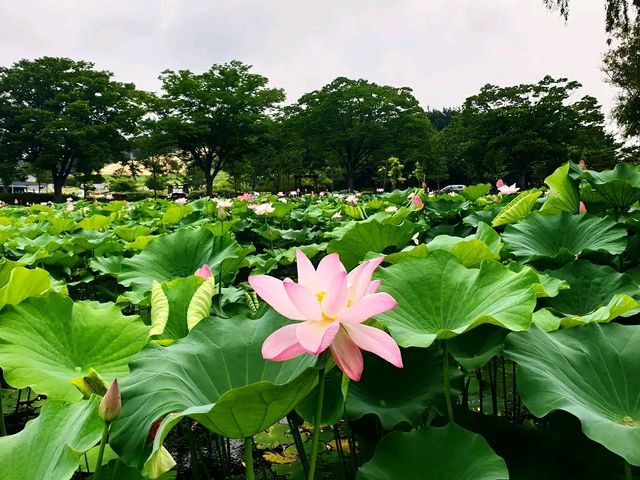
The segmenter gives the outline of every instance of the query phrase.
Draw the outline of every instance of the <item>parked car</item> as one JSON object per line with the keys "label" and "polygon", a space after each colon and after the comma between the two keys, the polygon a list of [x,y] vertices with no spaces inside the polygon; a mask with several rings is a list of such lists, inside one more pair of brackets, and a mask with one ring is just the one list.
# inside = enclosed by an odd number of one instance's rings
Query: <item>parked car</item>
{"label": "parked car", "polygon": [[440,191],[441,193],[445,193],[458,192],[464,190],[466,187],[466,185],[458,184],[453,184],[455,185],[450,185],[443,187]]}

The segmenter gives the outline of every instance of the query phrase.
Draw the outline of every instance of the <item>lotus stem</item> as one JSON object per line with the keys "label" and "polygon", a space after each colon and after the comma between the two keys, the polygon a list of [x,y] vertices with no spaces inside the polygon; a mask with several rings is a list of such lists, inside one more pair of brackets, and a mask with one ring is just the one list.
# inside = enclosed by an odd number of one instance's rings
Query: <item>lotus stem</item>
{"label": "lotus stem", "polygon": [[246,480],[255,480],[255,477],[253,461],[253,441],[252,437],[246,437],[244,440],[244,456],[246,472],[245,476]]}
{"label": "lotus stem", "polygon": [[271,231],[266,214],[264,217],[265,219],[265,224],[267,229],[267,233],[269,237],[269,239],[270,249],[273,250],[273,242],[272,238]]}
{"label": "lotus stem", "polygon": [[325,380],[325,367],[323,366],[319,369],[318,378],[318,396],[316,412],[314,420],[311,455],[309,470],[308,480],[314,480],[315,476],[316,467],[320,433],[321,420],[323,408],[323,404]]}
{"label": "lotus stem", "polygon": [[304,446],[298,425],[294,420],[291,414],[287,416],[287,421],[289,425],[290,430],[293,437],[296,448],[298,452],[298,456],[302,465],[306,478],[309,474],[309,462],[305,451]]}
{"label": "lotus stem", "polygon": [[6,434],[6,428],[4,418],[3,406],[2,395],[2,389],[0,385],[0,437],[5,436]]}
{"label": "lotus stem", "polygon": [[624,476],[625,480],[631,480],[633,479],[632,468],[629,462],[625,460],[624,461]]}
{"label": "lotus stem", "polygon": [[443,373],[445,393],[445,399],[447,411],[448,416],[450,423],[454,423],[453,407],[451,399],[451,395],[450,378],[448,351],[447,344],[447,339],[442,340],[443,360]]}
{"label": "lotus stem", "polygon": [[94,473],[94,480],[100,480],[101,476],[101,470],[106,443],[111,425],[110,422],[105,422],[103,430],[96,463]]}

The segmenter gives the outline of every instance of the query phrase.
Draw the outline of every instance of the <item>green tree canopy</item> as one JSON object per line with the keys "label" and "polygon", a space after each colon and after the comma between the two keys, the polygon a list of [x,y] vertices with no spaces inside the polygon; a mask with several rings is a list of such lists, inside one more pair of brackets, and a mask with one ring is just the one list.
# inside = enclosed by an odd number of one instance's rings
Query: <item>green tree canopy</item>
{"label": "green tree canopy", "polygon": [[454,152],[449,154],[456,158],[470,181],[493,181],[496,177],[506,175],[525,187],[531,178],[539,182],[560,165],[568,160],[583,160],[600,168],[611,165],[615,160],[615,143],[604,131],[604,118],[596,99],[588,95],[576,100],[570,99],[581,86],[578,82],[547,76],[536,84],[525,84],[507,87],[487,85],[476,95],[466,99],[462,111],[443,132]]}
{"label": "green tree canopy", "polygon": [[35,60],[21,60],[9,67],[0,67],[0,144],[7,149],[1,160],[8,170],[25,162],[32,164],[35,169],[51,171],[56,201],[62,201],[62,189],[69,175],[73,172],[89,174],[108,163],[120,160],[128,149],[128,138],[135,132],[137,123],[143,112],[137,103],[138,93],[133,85],[113,81],[111,72],[95,70],[93,63],[57,57],[43,57]]}
{"label": "green tree canopy", "polygon": [[214,65],[207,71],[201,74],[196,74],[188,70],[173,71],[167,69],[161,76],[163,93],[155,104],[159,120],[156,127],[170,139],[186,161],[195,165],[204,173],[207,194],[211,196],[213,181],[220,170],[256,151],[265,132],[264,126],[277,105],[285,99],[283,89],[267,88],[268,78],[250,71],[251,67],[236,60],[226,64]]}
{"label": "green tree canopy", "polygon": [[[617,31],[624,34],[629,31],[630,25],[636,22],[638,18],[637,14],[640,7],[640,0],[605,0],[605,7],[606,11],[605,22],[606,31],[610,33]],[[543,0],[548,9],[558,10],[565,19],[568,19],[570,11],[570,0]]]}
{"label": "green tree canopy", "polygon": [[353,189],[356,173],[366,164],[373,165],[373,162],[394,155],[399,156],[398,152],[425,141],[433,131],[433,127],[409,88],[404,87],[400,88],[379,85],[365,80],[355,80],[339,77],[319,90],[310,92],[302,96],[289,112],[295,120],[305,143],[318,152],[322,152],[338,160],[345,171],[349,189]]}

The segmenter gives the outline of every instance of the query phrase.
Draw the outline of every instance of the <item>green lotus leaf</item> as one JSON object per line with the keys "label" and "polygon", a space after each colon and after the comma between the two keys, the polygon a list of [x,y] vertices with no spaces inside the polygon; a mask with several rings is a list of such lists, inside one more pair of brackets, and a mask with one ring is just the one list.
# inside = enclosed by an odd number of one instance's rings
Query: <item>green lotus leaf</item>
{"label": "green lotus leaf", "polygon": [[491,184],[487,183],[483,183],[479,184],[473,185],[467,187],[458,193],[466,199],[470,201],[474,201],[481,197],[487,195],[491,190]]}
{"label": "green lotus leaf", "polygon": [[197,289],[190,300],[186,315],[186,321],[189,330],[193,329],[202,319],[211,316],[212,298],[216,293],[217,289],[215,279],[212,275],[203,282]]}
{"label": "green lotus leaf", "polygon": [[485,365],[493,358],[502,354],[504,345],[504,341],[509,331],[494,325],[486,324],[488,325],[482,325],[472,330],[454,338],[449,341],[448,346],[449,351],[462,367],[467,370],[472,371],[481,368]]}
{"label": "green lotus leaf", "polygon": [[[284,319],[271,310],[263,317],[254,321],[244,318],[209,318],[202,321],[184,338],[167,347],[161,347],[150,344],[130,361],[131,374],[121,380],[122,402],[122,413],[114,423],[110,443],[113,448],[127,464],[141,468],[144,464],[153,461],[170,429],[183,417],[188,416],[216,433],[233,438],[244,438],[262,431],[286,415],[314,386],[317,376],[314,357],[304,355],[285,362],[275,362],[264,360],[261,354],[261,346],[267,336],[283,325]],[[161,421],[152,446],[148,439],[153,423]]]}
{"label": "green lotus leaf", "polygon": [[471,432],[451,423],[445,427],[437,428],[432,427],[410,432],[393,432],[386,435],[377,446],[373,458],[358,469],[357,480],[416,479],[425,480],[498,480],[509,479],[509,474],[504,460],[497,455],[482,436]]}
{"label": "green lotus leaf", "polygon": [[253,248],[243,249],[239,244],[229,237],[214,236],[210,231],[203,229],[192,229],[184,228],[170,234],[160,236],[149,242],[141,253],[123,261],[118,279],[122,285],[129,287],[138,292],[146,292],[150,291],[153,280],[161,282],[179,277],[183,278],[192,276],[197,269],[207,264],[215,274],[218,279],[222,270],[222,281],[233,279],[237,271],[243,264],[244,258]]}
{"label": "green lotus leaf", "polygon": [[161,222],[167,224],[171,225],[179,223],[182,219],[191,213],[193,209],[190,205],[178,205],[172,207],[167,210],[162,218]]}
{"label": "green lotus leaf", "polygon": [[478,265],[485,259],[492,259],[496,260],[500,258],[498,254],[492,251],[487,244],[482,241],[471,236],[466,239],[444,235],[439,235],[426,245],[430,251],[439,250],[447,251],[455,255],[467,267]]}
{"label": "green lotus leaf", "polygon": [[563,263],[590,252],[601,251],[615,255],[624,252],[626,245],[626,230],[607,217],[600,218],[589,214],[573,215],[565,212],[554,215],[531,214],[523,221],[515,225],[509,225],[502,236],[506,250],[518,258],[528,261],[544,258],[550,258]]}
{"label": "green lotus leaf", "polygon": [[640,167],[636,165],[624,164],[617,164],[613,170],[607,170],[599,172],[588,170],[583,173],[582,178],[586,179],[598,195],[607,203],[623,211],[627,211],[629,207],[640,199]]}
{"label": "green lotus leaf", "polygon": [[46,229],[51,235],[57,236],[63,232],[72,231],[79,228],[78,224],[72,219],[60,217],[50,216],[47,219],[51,226]]}
{"label": "green lotus leaf", "polygon": [[78,401],[83,396],[70,382],[73,378],[87,376],[92,368],[109,382],[128,373],[127,362],[131,356],[141,350],[148,340],[148,329],[138,316],[124,316],[113,304],[99,304],[95,302],[73,302],[69,297],[54,293],[49,293],[42,296],[29,298],[18,305],[6,307],[0,314],[0,362],[7,382],[17,388],[30,387],[36,392],[57,400]]}
{"label": "green lotus leaf", "polygon": [[390,293],[398,303],[397,307],[375,318],[387,326],[398,343],[405,347],[413,346],[428,347],[437,339],[450,338],[485,323],[490,323],[512,330],[526,330],[531,322],[531,315],[536,302],[536,296],[532,287],[538,280],[537,274],[529,267],[516,274],[492,259],[483,261],[479,269],[468,269],[453,255],[444,251],[433,251],[425,258],[410,258],[382,270],[377,276],[381,281],[381,290]]}
{"label": "green lotus leaf", "polygon": [[148,235],[152,232],[151,228],[147,227],[143,225],[139,225],[131,226],[124,225],[113,228],[113,232],[122,239],[127,242],[133,242],[139,237]]}
{"label": "green lotus leaf", "polygon": [[[344,376],[338,368],[333,368],[327,372],[325,380],[323,403],[323,408],[321,418],[321,424],[335,424],[341,421],[344,414],[345,404],[345,400],[349,383],[348,377]],[[304,419],[312,425],[315,417],[318,399],[318,385],[316,385],[311,392],[296,405],[296,412]]]}
{"label": "green lotus leaf", "polygon": [[111,219],[105,216],[97,214],[98,215],[93,215],[84,219],[78,223],[78,226],[84,230],[103,230],[111,224]]}
{"label": "green lotus leaf", "polygon": [[[444,412],[444,396],[443,357],[441,349],[408,348],[402,350],[403,368],[399,369],[378,357],[370,354],[365,354],[365,367],[360,381],[350,383],[347,398],[347,413],[350,419],[356,420],[368,414],[372,414],[378,417],[384,429],[415,427],[422,422],[428,409],[435,407]],[[462,376],[459,369],[451,367],[450,376],[452,383],[452,395],[457,396],[460,392]]]}
{"label": "green lotus leaf", "polygon": [[407,245],[415,231],[415,226],[409,222],[405,222],[400,225],[379,222],[375,220],[350,224],[348,228],[340,238],[330,241],[327,247],[327,253],[339,252],[341,261],[347,269],[351,269],[364,259],[368,252],[391,253],[389,249],[393,246],[395,251],[399,251]]}
{"label": "green lotus leaf", "polygon": [[554,277],[566,281],[570,286],[569,290],[560,291],[557,296],[542,301],[542,305],[551,309],[558,313],[563,317],[561,325],[568,327],[592,321],[608,322],[617,317],[623,315],[627,316],[636,312],[639,306],[640,294],[640,288],[628,274],[620,273],[608,266],[598,265],[582,260],[570,263],[557,270],[546,272]]}
{"label": "green lotus leaf", "polygon": [[518,222],[527,216],[532,210],[538,198],[542,192],[535,190],[530,190],[522,192],[506,205],[502,209],[492,221],[492,226],[497,226],[513,224]]}
{"label": "green lotus leaf", "polygon": [[624,326],[614,323],[608,324],[590,323],[584,326],[547,333],[537,328],[533,328],[526,332],[509,334],[505,346],[505,356],[518,364],[518,389],[527,408],[538,418],[557,410],[568,411],[582,422],[582,429],[586,436],[626,459],[632,465],[640,466],[640,378],[637,374],[640,361],[640,326]]}
{"label": "green lotus leaf", "polygon": [[4,260],[0,265],[0,310],[7,305],[15,305],[30,297],[39,295],[51,290],[51,279],[49,273],[45,270],[38,268],[32,269],[28,269],[22,266],[18,263]]}
{"label": "green lotus leaf", "polygon": [[580,200],[578,184],[569,174],[570,167],[570,163],[566,163],[557,169],[545,179],[545,183],[549,186],[550,190],[545,202],[541,210],[547,213],[557,213],[564,211],[574,214],[578,213]]}
{"label": "green lotus leaf", "polygon": [[149,242],[158,237],[155,235],[144,235],[138,237],[132,242],[124,246],[125,250],[143,250]]}
{"label": "green lotus leaf", "polygon": [[89,400],[71,404],[52,400],[48,400],[41,409],[40,414],[36,419],[29,421],[24,429],[16,434],[0,438],[0,480],[33,479],[45,479],[66,480],[71,478],[78,466],[79,458],[99,441],[104,424],[98,414],[98,399],[94,395]]}
{"label": "green lotus leaf", "polygon": [[117,276],[121,269],[121,265],[124,258],[119,255],[108,255],[110,256],[95,257],[90,259],[89,264],[90,268],[97,272],[115,277]]}
{"label": "green lotus leaf", "polygon": [[[568,282],[566,281],[548,274],[540,272],[536,270],[539,280],[533,287],[537,297],[539,298],[554,297],[562,290],[570,288]],[[506,266],[511,270],[515,272],[519,272],[527,268],[534,268],[520,263],[512,262]]]}

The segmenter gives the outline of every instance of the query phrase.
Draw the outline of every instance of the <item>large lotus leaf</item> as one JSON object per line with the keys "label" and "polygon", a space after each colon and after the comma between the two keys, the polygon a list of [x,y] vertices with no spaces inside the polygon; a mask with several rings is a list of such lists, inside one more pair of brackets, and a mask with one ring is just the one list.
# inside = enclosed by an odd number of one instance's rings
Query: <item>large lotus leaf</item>
{"label": "large lotus leaf", "polygon": [[185,337],[189,331],[187,320],[187,312],[193,295],[204,281],[202,278],[192,275],[186,278],[179,278],[163,283],[154,282],[152,287],[151,302],[151,311],[152,327],[150,334],[161,339],[169,339],[174,340]]}
{"label": "large lotus leaf", "polygon": [[178,277],[189,277],[206,263],[219,279],[221,270],[223,281],[233,279],[237,271],[243,263],[245,257],[252,249],[243,249],[239,244],[229,237],[214,236],[211,232],[205,229],[193,229],[183,228],[171,234],[163,235],[149,242],[141,253],[123,261],[118,279],[123,286],[131,286],[135,291],[142,292],[150,291],[153,280],[160,282],[171,280]]}
{"label": "large lotus leaf", "polygon": [[455,255],[467,267],[478,265],[485,259],[492,259],[496,260],[500,258],[498,253],[491,250],[489,246],[484,242],[472,236],[465,238],[455,237],[447,235],[438,235],[426,245],[430,251],[437,250],[442,250],[447,251]]}
{"label": "large lotus leaf", "polygon": [[368,252],[389,253],[389,248],[393,246],[395,251],[399,251],[407,245],[415,231],[415,226],[407,222],[397,225],[375,221],[366,221],[368,222],[352,223],[340,238],[332,240],[327,247],[327,253],[336,252],[340,254],[340,259],[347,269],[353,268],[365,257]]}
{"label": "large lotus leaf", "polygon": [[[415,427],[423,421],[425,412],[431,407],[439,407],[444,410],[443,350],[435,348],[426,349],[420,348],[402,349],[403,368],[399,369],[372,354],[365,354],[365,366],[361,380],[350,384],[347,397],[347,413],[350,419],[358,419],[370,413],[378,417],[383,427],[388,430],[400,427]],[[460,391],[461,372],[452,366],[449,372],[453,383],[452,394],[457,396]]]}
{"label": "large lotus leaf", "polygon": [[121,238],[127,242],[134,242],[137,238],[141,236],[146,236],[153,232],[149,227],[143,225],[139,225],[131,226],[123,225],[114,228],[113,230],[116,235]]}
{"label": "large lotus leaf", "polygon": [[619,164],[612,170],[607,170],[599,172],[589,170],[584,172],[582,178],[586,179],[599,196],[610,205],[625,211],[634,203],[640,199],[640,167],[636,165],[624,164]]}
{"label": "large lotus leaf", "polygon": [[[283,325],[283,318],[270,310],[264,317],[253,321],[243,318],[209,318],[202,321],[184,338],[167,347],[150,345],[133,358],[130,364],[131,374],[122,379],[121,386],[123,408],[120,417],[114,422],[111,444],[114,449],[127,464],[141,468],[147,460],[158,452],[164,438],[175,424],[187,415],[213,431],[232,438],[241,438],[251,436],[265,429],[286,415],[313,387],[316,381],[315,358],[304,355],[285,362],[275,362],[264,360],[261,354],[261,346],[267,336]],[[147,440],[153,424],[162,420],[152,446]]]}
{"label": "large lotus leaf", "polygon": [[503,208],[492,221],[492,227],[516,223],[526,217],[531,211],[541,193],[540,191],[530,190],[521,193],[504,207]]}
{"label": "large lotus leaf", "polygon": [[543,258],[550,258],[564,263],[576,257],[589,252],[598,251],[607,252],[614,255],[624,252],[626,245],[626,230],[607,217],[600,218],[589,214],[577,215],[571,215],[565,211],[555,215],[532,214],[518,224],[508,226],[502,236],[506,250],[521,259],[527,261]]}
{"label": "large lotus leaf", "polygon": [[570,289],[560,291],[557,296],[542,301],[542,305],[551,308],[565,317],[562,321],[562,326],[571,326],[592,321],[608,322],[618,316],[632,313],[638,308],[640,297],[640,288],[628,274],[620,273],[608,266],[596,265],[583,259],[568,264],[557,270],[548,272],[551,276],[568,282]]}
{"label": "large lotus leaf", "polygon": [[111,219],[105,216],[97,214],[98,215],[93,215],[84,219],[78,223],[78,226],[84,230],[103,230],[111,224]]}
{"label": "large lotus leaf", "polygon": [[585,435],[626,459],[631,464],[640,466],[640,377],[637,372],[640,361],[640,326],[623,326],[615,323],[607,324],[591,323],[584,326],[546,333],[535,327],[526,332],[510,334],[507,338],[505,346],[505,356],[518,364],[518,389],[527,408],[537,417],[542,417],[555,410],[564,410],[579,418]]}
{"label": "large lotus leaf", "polygon": [[109,382],[128,373],[127,362],[131,356],[141,350],[148,340],[148,328],[138,316],[124,316],[113,304],[99,304],[91,302],[74,302],[68,297],[53,293],[49,293],[42,296],[30,298],[18,305],[6,307],[0,314],[0,365],[3,369],[6,381],[11,385],[18,388],[31,387],[35,392],[46,395],[50,398],[69,401],[79,401],[83,395],[69,382],[74,378],[87,376],[91,367]]}
{"label": "large lotus leaf", "polygon": [[358,480],[418,479],[425,480],[501,480],[510,478],[504,459],[497,456],[483,437],[451,423],[444,427],[438,428],[432,427],[410,432],[392,432],[385,436],[377,446],[373,458],[358,469]]}
{"label": "large lotus leaf", "polygon": [[[326,373],[323,400],[323,408],[321,416],[321,423],[326,424],[334,424],[340,422],[344,414],[345,406],[345,399],[350,380],[337,368],[333,368]],[[319,387],[317,384],[310,393],[296,405],[296,411],[303,419],[312,424],[315,418],[318,400]]]}
{"label": "large lotus leaf", "polygon": [[509,331],[494,325],[486,324],[465,333],[450,340],[448,346],[449,351],[462,367],[471,371],[481,368],[489,362],[494,357],[502,354],[504,345],[504,340]]}
{"label": "large lotus leaf", "polygon": [[569,174],[570,163],[566,163],[557,169],[545,179],[545,183],[549,186],[550,190],[545,202],[540,210],[550,213],[557,213],[564,211],[574,214],[578,213],[580,200],[578,184]]}
{"label": "large lotus leaf", "polygon": [[491,184],[487,183],[481,183],[479,184],[471,185],[462,190],[459,194],[469,201],[474,201],[481,197],[482,197],[490,193],[491,188]]}
{"label": "large lotus leaf", "polygon": [[391,333],[401,346],[415,346],[428,347],[438,338],[451,338],[484,323],[491,323],[512,330],[518,331],[527,329],[531,322],[531,315],[536,302],[536,296],[533,287],[538,281],[538,275],[529,267],[516,274],[494,260],[485,260],[478,269],[466,269],[453,254],[442,251],[434,251],[425,258],[409,258],[380,271],[377,278],[381,280],[380,289],[389,293],[397,300],[399,306],[375,318],[388,327]]}
{"label": "large lotus leaf", "polygon": [[0,480],[33,479],[44,479],[66,480],[72,477],[78,465],[79,458],[99,441],[104,424],[98,414],[98,397],[92,397],[88,400],[72,404],[50,400],[45,403],[36,419],[30,421],[22,431],[14,435],[0,438]]}
{"label": "large lotus leaf", "polygon": [[39,295],[49,290],[51,286],[51,281],[48,271],[39,268],[31,269],[25,268],[14,262],[4,261],[0,266],[0,309],[7,305],[14,305],[19,303],[29,297]]}

